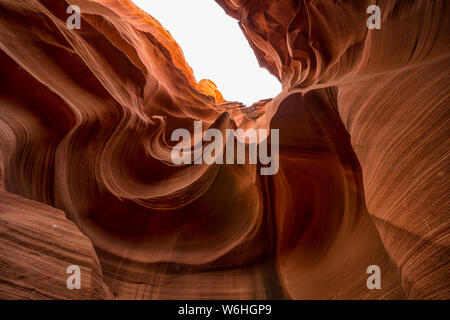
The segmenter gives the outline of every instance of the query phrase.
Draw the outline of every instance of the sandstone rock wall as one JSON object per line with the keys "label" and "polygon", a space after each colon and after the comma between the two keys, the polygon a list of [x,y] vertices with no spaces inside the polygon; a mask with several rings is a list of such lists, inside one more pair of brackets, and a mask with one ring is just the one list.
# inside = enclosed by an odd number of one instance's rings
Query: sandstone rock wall
{"label": "sandstone rock wall", "polygon": [[[115,298],[148,299],[356,299],[449,298],[448,183],[448,56],[449,4],[445,1],[379,1],[382,12],[382,30],[367,30],[366,9],[373,1],[217,0],[226,13],[237,19],[260,63],[282,82],[283,90],[275,97],[246,107],[236,102],[226,102],[211,80],[197,82],[177,43],[158,21],[126,0],[20,0],[0,1],[0,185],[3,189],[0,208],[9,208],[3,218],[11,228],[2,232],[1,265],[8,271],[2,272],[1,298],[71,298],[64,285],[56,289],[63,275],[62,262],[77,258],[89,277],[89,289],[75,298],[110,298],[109,287]],[[259,165],[172,165],[170,155],[174,144],[169,137],[177,127],[192,131],[195,120],[202,120],[204,129],[280,129],[280,171],[274,176],[259,176]],[[374,263],[382,269],[382,290],[368,290],[366,268]],[[82,11],[81,30],[66,28],[67,5],[78,5]],[[68,235],[49,243],[42,236],[56,237],[56,230],[48,228],[55,218]],[[42,274],[54,273],[54,279],[35,292],[28,280],[42,279]],[[11,235],[14,230],[27,230],[26,242],[18,246]],[[55,243],[62,247],[57,259],[49,252]],[[31,247],[36,268],[25,265]],[[79,228],[63,218],[62,210]],[[65,251],[76,243],[70,254]]]}

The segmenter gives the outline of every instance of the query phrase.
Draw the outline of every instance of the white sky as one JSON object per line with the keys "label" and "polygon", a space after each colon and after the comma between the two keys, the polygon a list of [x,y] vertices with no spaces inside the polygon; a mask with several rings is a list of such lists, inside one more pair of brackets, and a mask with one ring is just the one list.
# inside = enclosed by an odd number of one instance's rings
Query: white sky
{"label": "white sky", "polygon": [[278,80],[267,71],[259,66],[254,53],[240,29],[236,20],[226,15],[220,6],[212,0],[132,0],[135,4],[158,20],[171,34],[183,50],[186,60],[193,70],[197,81],[204,79],[209,79],[215,82],[225,99],[229,101],[240,101],[248,106],[262,99],[275,97],[281,90],[281,85]]}

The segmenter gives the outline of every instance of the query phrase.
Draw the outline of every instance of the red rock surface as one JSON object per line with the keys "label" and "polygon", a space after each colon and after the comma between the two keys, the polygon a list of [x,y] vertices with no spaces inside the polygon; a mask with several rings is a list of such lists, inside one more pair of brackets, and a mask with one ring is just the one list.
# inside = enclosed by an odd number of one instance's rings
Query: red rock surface
{"label": "red rock surface", "polygon": [[[44,258],[51,244],[41,240],[53,218],[61,220],[73,236],[80,265],[84,264],[97,293],[72,298],[108,298],[108,293],[86,236],[91,240],[101,265],[104,281],[116,298],[147,299],[247,298],[348,299],[449,298],[448,147],[449,22],[447,1],[381,1],[382,30],[368,30],[366,9],[373,1],[325,1],[217,0],[227,13],[236,18],[262,66],[279,78],[284,88],[278,96],[246,108],[238,103],[225,101],[211,80],[197,82],[174,39],[155,19],[125,0],[19,1],[0,1],[0,183],[8,193],[0,202],[2,208],[31,207],[34,199],[37,214],[47,217],[40,222],[17,210],[6,220],[28,230],[35,237],[13,251],[13,234],[9,229],[2,233],[1,262],[21,264],[21,271],[6,273],[0,270],[0,297],[39,298],[13,279],[38,279],[42,273],[53,273],[66,258],[55,259],[55,263],[27,269],[21,262],[31,247]],[[170,134],[176,127],[193,131],[193,120],[202,120],[205,128],[280,128],[280,171],[274,176],[260,176],[258,165],[172,165]],[[382,269],[382,290],[368,290],[366,268],[374,263]],[[69,30],[66,26],[68,4],[80,5],[82,13],[81,30]],[[63,280],[58,290],[53,282],[42,289],[51,298],[71,298]],[[76,232],[58,209],[63,210],[85,235]]]}
{"label": "red rock surface", "polygon": [[[250,1],[218,0],[228,13],[238,19],[261,64],[281,80],[284,91],[301,93],[305,98],[312,91],[325,87],[336,93],[327,104],[336,109],[351,138],[351,144],[361,164],[367,208],[389,255],[399,269],[405,294],[410,298],[450,298],[449,234],[448,161],[449,139],[448,113],[449,101],[449,38],[450,21],[445,13],[450,9],[448,1],[377,1],[382,11],[381,29],[368,31],[365,24],[366,15],[362,14],[373,1]],[[282,104],[274,106],[270,113],[282,112]]]}
{"label": "red rock surface", "polygon": [[[108,288],[103,281],[101,268],[96,254],[90,240],[79,231],[75,224],[65,218],[64,213],[54,208],[0,190],[0,298],[5,299],[109,299],[113,297]],[[76,265],[80,267],[81,275],[81,288],[69,290],[66,283],[69,274],[66,273],[68,266]]]}

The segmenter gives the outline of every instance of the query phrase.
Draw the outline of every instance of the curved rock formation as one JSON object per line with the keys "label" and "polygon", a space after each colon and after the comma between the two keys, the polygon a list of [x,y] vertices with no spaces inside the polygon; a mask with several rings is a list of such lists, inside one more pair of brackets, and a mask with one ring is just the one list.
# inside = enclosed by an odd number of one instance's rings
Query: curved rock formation
{"label": "curved rock formation", "polygon": [[[374,1],[251,1],[217,0],[227,12],[239,20],[241,28],[252,46],[261,64],[282,81],[284,91],[305,93],[318,88],[329,87],[336,91],[336,95],[328,104],[335,107],[351,137],[351,144],[361,164],[368,210],[389,255],[399,269],[406,295],[411,298],[449,298],[450,291],[448,195],[449,187],[447,178],[449,141],[448,113],[449,97],[449,35],[450,21],[446,15],[450,7],[448,1],[383,1],[379,4],[382,14],[381,30],[367,30],[365,10]],[[271,113],[280,112],[281,104]]]}
{"label": "curved rock formation", "polygon": [[[449,298],[448,183],[448,72],[449,68],[447,1],[387,1],[380,4],[382,11],[382,30],[367,30],[366,9],[373,1],[322,1],[217,0],[227,13],[236,18],[260,62],[283,83],[283,91],[273,99],[261,101],[248,108],[237,102],[226,102],[211,79],[197,82],[177,43],[157,21],[127,0],[5,1],[0,2],[0,82],[0,184],[5,190],[31,200],[9,195],[1,198],[0,205],[10,207],[35,204],[37,214],[44,216],[64,212],[93,243],[103,272],[99,270],[85,236],[76,234],[83,247],[73,249],[90,276],[93,295],[66,289],[65,280],[48,284],[41,295],[56,298],[109,298],[108,286],[115,298],[148,299],[356,299]],[[260,176],[260,164],[173,164],[171,133],[181,127],[193,133],[195,120],[203,121],[203,131],[213,127],[225,135],[226,129],[279,129],[279,171],[273,176]],[[37,236],[16,248],[12,232],[2,232],[0,283],[0,297],[38,298],[15,280],[27,273],[32,280],[55,265],[4,273],[5,262],[21,264],[29,248],[48,253],[50,245],[37,239],[47,233],[48,222],[38,222],[21,211],[6,218]],[[382,289],[370,291],[366,285],[368,265],[379,265],[382,271]],[[81,30],[66,28],[68,5],[78,5],[81,10]],[[58,217],[68,230],[74,225]]]}
{"label": "curved rock formation", "polygon": [[[38,202],[32,201],[0,190],[0,298],[5,299],[109,299],[113,297],[108,288],[103,281],[101,268],[98,259],[90,241],[79,230],[74,224],[66,219],[63,212]],[[75,265],[80,268],[81,282],[80,290],[67,288],[67,279],[73,272],[69,267]]]}

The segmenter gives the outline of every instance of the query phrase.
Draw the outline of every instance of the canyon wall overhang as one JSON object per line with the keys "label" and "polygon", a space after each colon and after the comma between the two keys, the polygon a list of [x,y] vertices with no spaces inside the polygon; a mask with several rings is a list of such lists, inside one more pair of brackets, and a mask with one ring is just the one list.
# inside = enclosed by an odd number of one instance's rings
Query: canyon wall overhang
{"label": "canyon wall overhang", "polygon": [[[278,96],[246,107],[237,102],[226,102],[211,80],[197,82],[177,43],[157,20],[127,0],[27,0],[21,1],[4,0],[0,1],[0,187],[5,190],[0,199],[0,220],[19,225],[31,238],[18,247],[11,228],[2,233],[0,272],[0,297],[9,298],[19,291],[23,298],[36,298],[21,274],[26,272],[28,279],[38,279],[48,256],[57,257],[50,243],[41,240],[53,218],[59,220],[82,245],[75,247],[73,260],[61,247],[61,265],[82,263],[87,269],[95,292],[81,298],[180,299],[356,299],[449,298],[448,137],[449,9],[448,1],[382,1],[382,29],[368,31],[366,9],[373,1],[322,1],[217,0],[225,12],[236,19],[260,63],[282,82],[283,89]],[[279,129],[279,172],[268,177],[259,174],[260,164],[199,164],[173,165],[171,133],[181,127],[193,133],[193,121],[202,120],[204,129]],[[65,280],[60,278],[39,290],[54,298],[79,298],[75,289],[67,292]],[[379,265],[384,276],[381,290],[367,290],[367,266]],[[81,10],[81,29],[67,29],[68,5],[78,5]],[[37,253],[37,268],[21,263],[31,246]],[[14,209],[2,209],[26,206],[33,214]],[[19,264],[21,268],[7,269],[10,263]],[[60,280],[61,288],[49,294]],[[75,224],[61,218],[62,212]]]}

